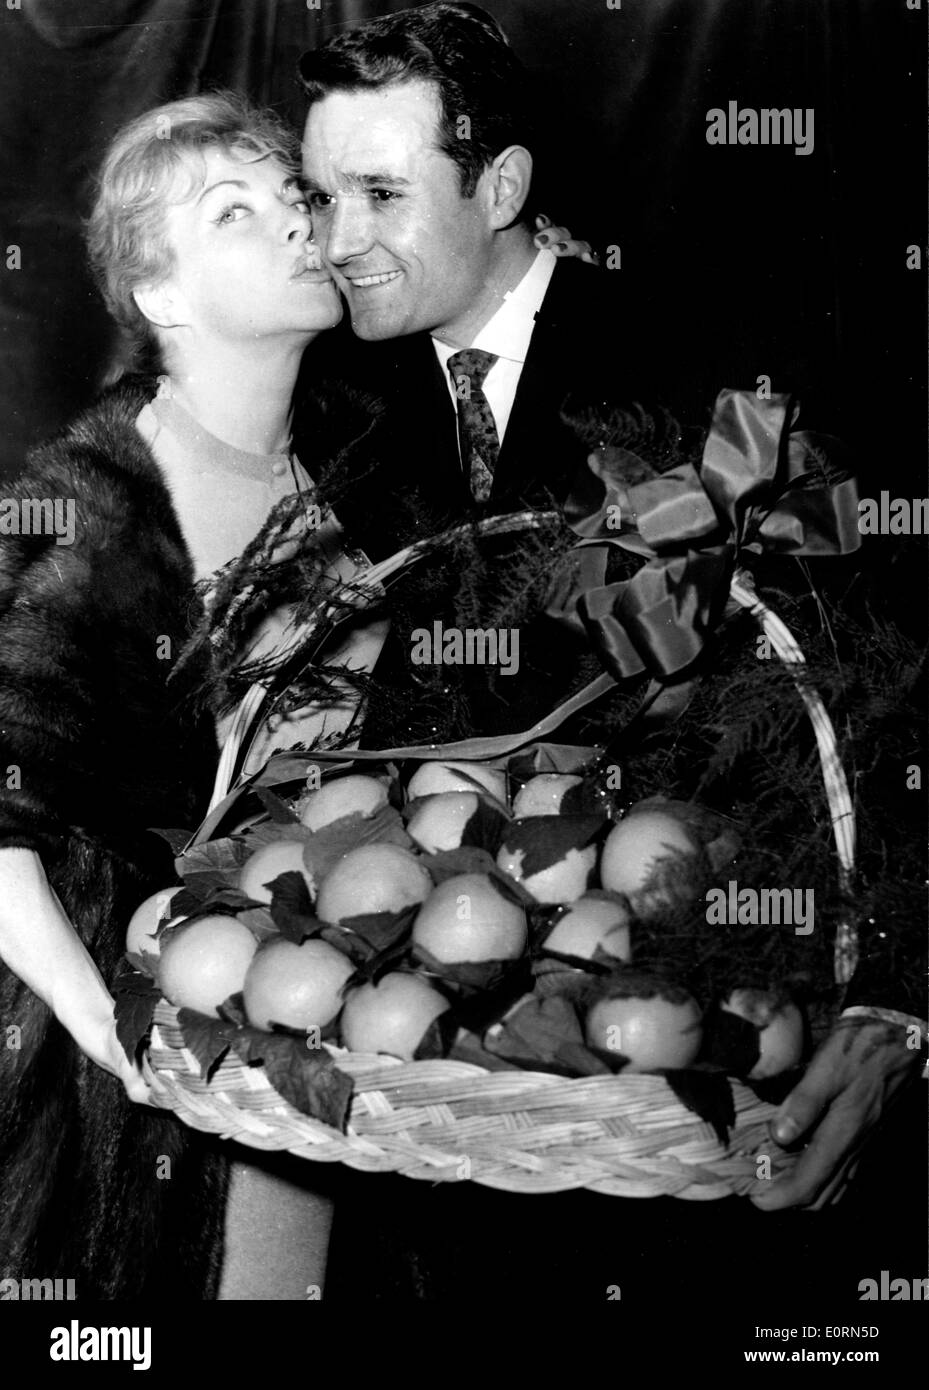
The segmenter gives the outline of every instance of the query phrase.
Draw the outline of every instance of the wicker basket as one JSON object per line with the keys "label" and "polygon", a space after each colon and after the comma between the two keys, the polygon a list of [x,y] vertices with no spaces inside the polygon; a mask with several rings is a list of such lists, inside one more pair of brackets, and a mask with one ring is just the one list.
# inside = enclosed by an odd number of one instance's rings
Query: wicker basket
{"label": "wicker basket", "polygon": [[[175,1010],[163,1000],[156,1007],[151,1044],[143,1066],[156,1103],[177,1113],[188,1125],[259,1149],[285,1150],[316,1161],[341,1162],[364,1172],[394,1172],[425,1181],[467,1181],[514,1192],[549,1193],[581,1188],[624,1197],[671,1196],[701,1201],[749,1193],[759,1182],[757,1155],[766,1155],[772,1179],[796,1162],[770,1139],[769,1123],[775,1112],[747,1087],[732,1081],[736,1121],[724,1146],[712,1127],[679,1101],[662,1076],[638,1074],[571,1079],[518,1069],[490,1071],[459,1060],[404,1062],[384,1056],[361,1056],[332,1046],[329,1051],[355,1083],[346,1134],[299,1113],[272,1088],[260,1066],[245,1065],[230,1050],[207,1082],[184,1043]],[[816,733],[843,885],[849,882],[854,859],[854,815],[829,716],[802,673],[803,655],[785,625],[759,600],[745,571],[735,574],[730,598],[753,614],[779,657],[792,671]],[[498,758],[547,735],[582,704],[610,688],[613,680],[603,676],[547,720],[515,738],[478,740],[468,745],[390,750],[392,757]],[[222,758],[209,814],[191,844],[208,839],[244,786],[229,790],[238,753],[268,692],[254,687],[246,697]],[[855,944],[852,929],[840,926],[835,945],[835,979],[846,982],[854,966]],[[422,551],[414,546],[369,571],[370,589],[417,560]],[[354,761],[388,756],[380,753],[313,754],[309,761]]]}
{"label": "wicker basket", "polygon": [[710,1126],[683,1107],[660,1076],[638,1075],[567,1079],[546,1073],[515,1070],[489,1072],[465,1062],[441,1060],[408,1063],[382,1056],[364,1056],[333,1047],[328,1049],[355,1084],[347,1134],[298,1113],[270,1086],[261,1067],[245,1065],[230,1051],[208,1083],[201,1078],[199,1063],[185,1047],[174,1008],[162,1000],[157,1007],[145,1072],[157,1104],[176,1112],[189,1125],[260,1150],[285,1150],[311,1160],[342,1163],[364,1172],[394,1172],[431,1182],[472,1180],[484,1186],[522,1193],[551,1193],[581,1188],[623,1197],[673,1196],[698,1201],[745,1194],[757,1185],[756,1154],[767,1154],[772,1178],[795,1161],[769,1142],[768,1122],[774,1110],[746,1087],[733,1082],[737,1122],[724,1149]]}

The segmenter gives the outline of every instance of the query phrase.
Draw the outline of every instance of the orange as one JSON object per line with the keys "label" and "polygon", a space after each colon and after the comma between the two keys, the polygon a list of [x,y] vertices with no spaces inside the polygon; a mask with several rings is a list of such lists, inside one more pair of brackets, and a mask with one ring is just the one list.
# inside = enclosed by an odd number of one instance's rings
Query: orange
{"label": "orange", "polygon": [[588,1044],[603,1051],[619,1052],[629,1058],[629,1065],[623,1070],[631,1072],[686,1068],[696,1059],[702,1040],[701,1013],[696,1002],[688,996],[682,1003],[673,1003],[657,995],[649,999],[635,997],[603,999],[592,1005],[587,1017],[585,1033]]}
{"label": "orange", "polygon": [[407,825],[407,832],[420,848],[429,853],[454,849],[460,847],[465,827],[478,808],[479,796],[478,792],[442,792],[422,798]]}
{"label": "orange", "polygon": [[546,949],[581,958],[592,959],[599,945],[607,954],[626,961],[631,959],[629,932],[629,911],[620,905],[604,899],[585,895],[575,901],[558,921],[543,943]]}
{"label": "orange", "polygon": [[244,982],[244,1006],[248,1020],[253,1026],[267,1030],[275,1022],[304,1032],[316,1027],[323,1028],[335,1018],[343,1004],[341,989],[356,968],[347,957],[324,941],[312,937],[300,944],[281,938],[272,938],[262,944],[254,956]]}
{"label": "orange", "polygon": [[433,1020],[449,1008],[449,1002],[422,977],[408,973],[396,972],[384,976],[376,985],[368,983],[349,993],[341,1020],[341,1034],[344,1045],[352,1051],[370,1053],[386,1053],[412,1062],[415,1051]]}
{"label": "orange", "polygon": [[239,889],[249,897],[259,902],[270,904],[272,896],[269,884],[284,873],[293,871],[302,873],[311,894],[315,891],[315,880],[305,865],[303,856],[304,846],[302,842],[293,840],[278,840],[260,848],[243,864],[239,878]]}
{"label": "orange", "polygon": [[308,794],[300,810],[300,822],[314,832],[337,820],[355,814],[368,818],[388,802],[387,787],[377,779],[362,775],[351,774],[323,784],[319,789]]}
{"label": "orange", "polygon": [[164,945],[159,962],[158,983],[166,999],[177,1007],[186,1007],[215,1018],[219,1016],[217,1007],[232,995],[242,990],[247,971],[257,948],[257,941],[251,932],[233,916],[216,914],[200,918],[180,928]]}
{"label": "orange", "polygon": [[426,868],[410,851],[392,844],[376,843],[362,846],[348,852],[327,873],[320,884],[316,908],[319,919],[333,924],[352,916],[390,912],[398,912],[425,899],[432,888],[432,881]]}
{"label": "orange", "polygon": [[181,920],[170,915],[170,904],[175,895],[180,891],[180,887],[176,886],[153,894],[146,898],[134,912],[127,929],[126,940],[126,952],[138,955],[144,952],[153,956],[158,956],[160,952],[160,943],[155,939],[154,934],[164,916],[173,921]]}
{"label": "orange", "polygon": [[487,874],[471,873],[451,877],[435,888],[420,909],[413,926],[412,941],[422,946],[437,960],[444,963],[479,962],[493,960],[515,959],[522,955],[527,946],[527,924],[523,908],[503,897],[495,888]]}

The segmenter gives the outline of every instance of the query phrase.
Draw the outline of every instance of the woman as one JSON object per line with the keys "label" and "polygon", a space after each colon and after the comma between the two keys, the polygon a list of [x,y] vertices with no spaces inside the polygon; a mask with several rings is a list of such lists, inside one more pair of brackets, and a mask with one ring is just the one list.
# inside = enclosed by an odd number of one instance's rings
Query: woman
{"label": "woman", "polygon": [[[341,318],[340,298],[320,262],[297,179],[299,146],[275,120],[217,94],[173,103],[138,118],[117,136],[104,162],[88,234],[92,262],[108,306],[153,371],[123,379],[58,439],[33,453],[12,494],[74,505],[73,545],[46,534],[7,535],[0,549],[0,1025],[0,1278],[74,1278],[78,1297],[302,1297],[323,1278],[329,1204],[255,1161],[235,1164],[221,1280],[225,1168],[215,1144],[144,1106],[148,1088],[116,1037],[110,988],[119,969],[126,923],[140,900],[174,879],[170,856],[150,827],[197,824],[206,806],[218,750],[213,720],[193,717],[194,695],[211,684],[203,663],[185,661],[181,675],[172,675],[174,661],[205,614],[193,586],[249,549],[272,506],[313,487],[290,448],[292,427],[322,461],[369,433],[372,407],[349,393],[312,403],[315,418],[290,422],[291,395],[305,345]],[[343,575],[348,567],[333,524],[303,541]],[[278,603],[249,637],[251,655],[279,639],[288,614]],[[277,742],[293,744],[332,730],[316,719],[279,730]],[[377,631],[360,639],[361,662],[371,664],[380,644]]]}
{"label": "woman", "polygon": [[[48,534],[10,536],[0,548],[0,756],[5,772],[0,818],[0,1011],[7,1044],[0,1057],[0,1275],[74,1278],[78,1298],[215,1297],[219,1280],[225,1175],[214,1145],[143,1105],[148,1089],[116,1037],[110,991],[130,913],[145,896],[173,879],[171,862],[149,827],[195,824],[204,811],[218,751],[212,723],[192,720],[187,699],[195,674],[188,663],[182,690],[170,670],[198,614],[193,584],[233,558],[252,540],[275,501],[312,484],[289,451],[291,395],[303,348],[342,316],[339,298],[312,245],[310,217],[297,183],[294,144],[275,122],[224,96],[178,102],[141,118],[121,133],[108,154],[89,228],[91,255],[110,309],[159,362],[160,381],[128,378],[54,442],[35,452],[12,492],[24,498],[66,499],[74,503],[74,544],[58,546]],[[325,1250],[326,1206],[312,1210],[318,1270]]]}

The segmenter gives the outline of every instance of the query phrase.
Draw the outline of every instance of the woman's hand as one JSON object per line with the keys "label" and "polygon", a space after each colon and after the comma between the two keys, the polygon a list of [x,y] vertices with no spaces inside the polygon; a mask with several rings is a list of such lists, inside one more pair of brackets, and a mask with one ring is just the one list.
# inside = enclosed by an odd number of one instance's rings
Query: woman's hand
{"label": "woman's hand", "polygon": [[113,1000],[97,968],[80,939],[45,874],[41,860],[34,851],[23,848],[0,848],[0,958],[19,979],[50,1007],[58,1020],[88,1057],[122,1082],[131,1100],[141,1103],[150,1102],[150,1090],[136,1064],[128,1059],[116,1035]]}
{"label": "woman's hand", "polygon": [[123,1085],[130,1100],[140,1104],[152,1104],[151,1090],[138,1065],[127,1057],[125,1050],[117,1037],[112,1000],[107,993],[110,1006],[109,1011],[98,1012],[79,1007],[72,1013],[66,1008],[62,1010],[66,1017],[58,1016],[60,1021],[68,1030],[80,1048],[92,1061],[118,1079]]}
{"label": "woman's hand", "polygon": [[536,217],[535,222],[537,230],[533,240],[539,249],[550,249],[557,257],[573,257],[594,265],[599,265],[599,259],[588,242],[574,239],[567,228],[553,225],[551,221],[545,214]]}

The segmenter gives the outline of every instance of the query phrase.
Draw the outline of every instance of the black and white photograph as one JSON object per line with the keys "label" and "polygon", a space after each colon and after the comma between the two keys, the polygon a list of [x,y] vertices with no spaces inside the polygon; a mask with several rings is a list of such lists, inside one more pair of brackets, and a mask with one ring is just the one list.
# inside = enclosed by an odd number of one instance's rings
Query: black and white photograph
{"label": "black and white photograph", "polygon": [[[272,1375],[317,1369],[378,1350],[364,1332],[373,1313],[392,1334],[390,1360],[422,1351],[412,1319],[452,1319],[442,1361],[490,1377],[512,1345],[525,1374],[552,1338],[578,1375],[594,1344],[622,1372],[744,1373],[757,1361],[911,1373],[929,1300],[927,913],[927,9],[913,0],[0,0],[0,1334],[26,1374],[63,1362],[148,1371],[244,1374],[243,1335]],[[205,1304],[315,1304],[243,1315]]]}

